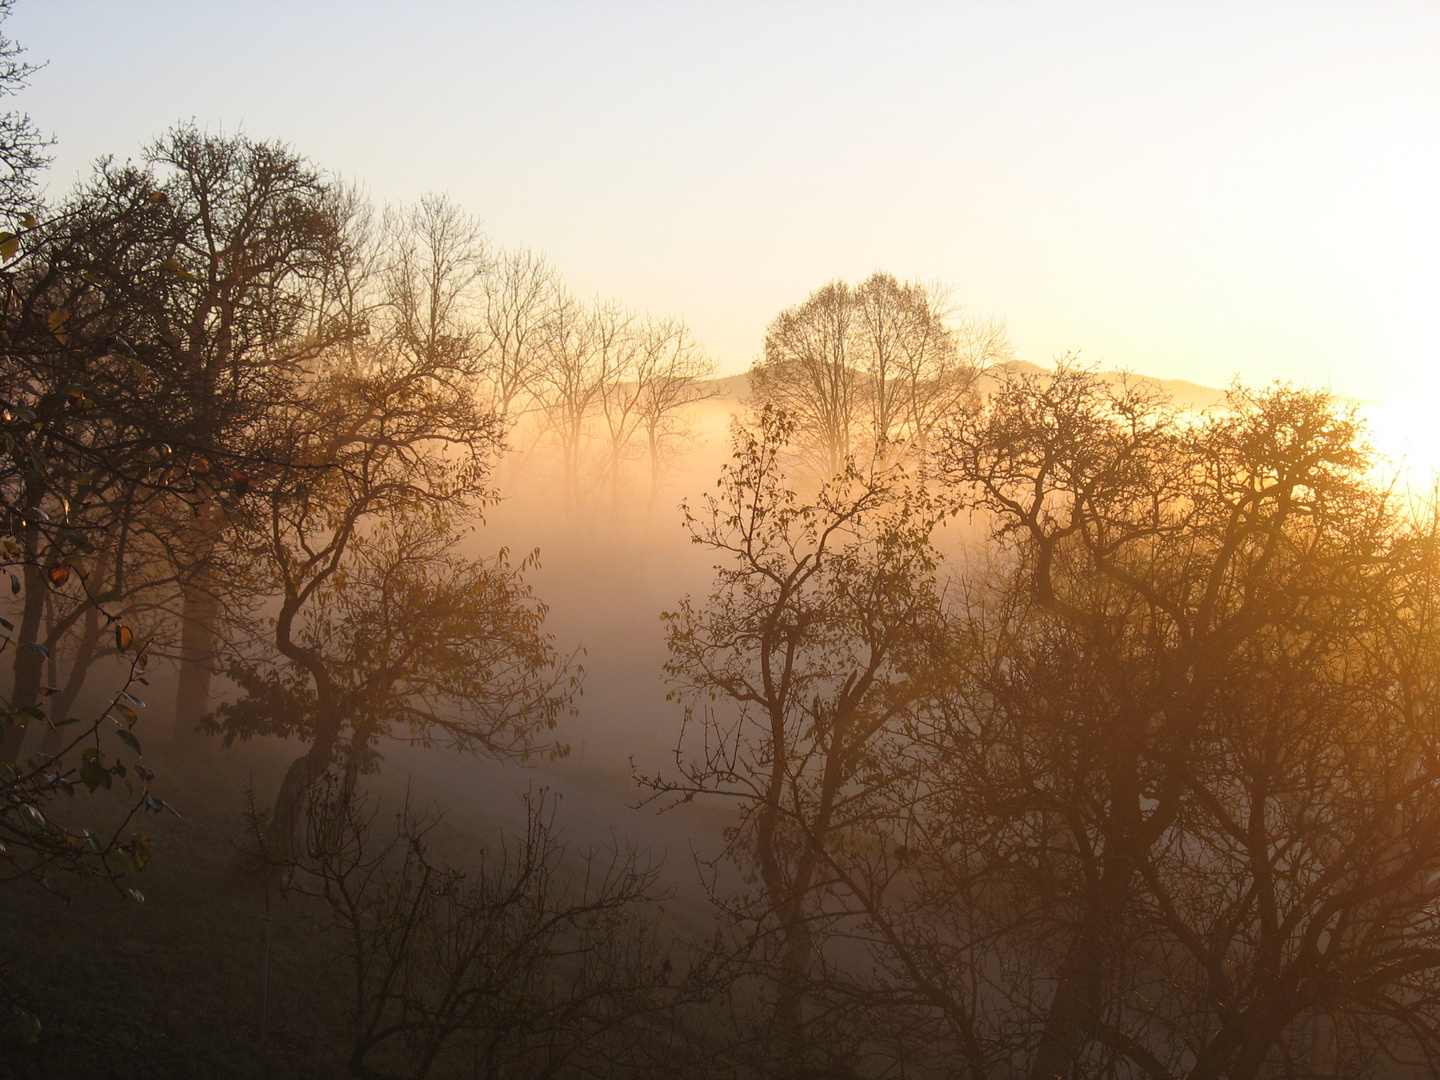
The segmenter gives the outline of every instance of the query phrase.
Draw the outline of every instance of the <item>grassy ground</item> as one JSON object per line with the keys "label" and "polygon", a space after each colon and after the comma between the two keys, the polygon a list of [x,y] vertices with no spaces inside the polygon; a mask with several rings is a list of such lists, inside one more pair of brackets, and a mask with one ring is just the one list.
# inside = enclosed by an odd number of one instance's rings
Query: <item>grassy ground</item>
{"label": "grassy ground", "polygon": [[22,883],[0,891],[0,951],[7,985],[28,995],[43,1028],[38,1043],[26,1046],[13,1025],[0,1018],[0,1076],[17,1078],[106,1077],[158,1080],[198,1077],[324,1077],[345,1075],[345,1020],[327,986],[326,947],[297,903],[273,903],[268,1044],[259,1042],[265,905],[263,885],[245,869],[244,793],[251,782],[262,799],[274,791],[284,762],[279,749],[244,748],[216,754],[210,764],[198,766],[151,752],[146,759],[160,774],[158,789],[185,817],[147,815],[143,827],[155,841],[154,861],[132,882],[144,891],[145,903],[128,900],[109,887],[58,881],[63,898]]}

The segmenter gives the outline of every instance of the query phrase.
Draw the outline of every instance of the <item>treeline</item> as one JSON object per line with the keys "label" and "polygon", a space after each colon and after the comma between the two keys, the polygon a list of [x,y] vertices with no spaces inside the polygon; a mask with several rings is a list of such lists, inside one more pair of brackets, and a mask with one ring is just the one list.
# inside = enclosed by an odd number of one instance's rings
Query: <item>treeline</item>
{"label": "treeline", "polygon": [[[709,362],[683,325],[574,299],[538,256],[493,250],[475,221],[441,198],[381,213],[286,146],[176,127],[132,162],[100,161],[91,177],[51,205],[34,195],[41,141],[25,118],[12,115],[0,151],[12,174],[0,247],[6,298],[0,316],[0,483],[5,561],[14,611],[1,621],[11,674],[0,749],[0,877],[56,888],[69,876],[107,879],[142,900],[133,876],[152,856],[143,815],[167,813],[163,780],[141,758],[144,748],[172,741],[193,766],[212,742],[288,735],[304,748],[259,814],[270,877],[317,851],[304,843],[318,791],[340,774],[346,799],[362,799],[355,778],[375,769],[383,735],[499,756],[565,753],[549,734],[579,693],[581,671],[544,630],[545,608],[524,580],[535,556],[479,555],[468,536],[495,495],[488,478],[510,441],[550,442],[564,466],[568,492],[621,491],[632,463],[652,492],[685,429],[685,406],[708,393]],[[175,705],[143,721],[149,674],[167,662],[176,668]],[[527,883],[556,856],[533,829],[518,862]],[[124,790],[130,809],[118,815],[75,794]],[[6,998],[31,1038],[39,1023],[7,981]],[[28,71],[18,60],[0,76],[12,90]],[[618,901],[607,886],[596,901],[602,914]],[[578,922],[583,899],[561,919]]]}
{"label": "treeline", "polygon": [[[574,505],[587,493],[621,490],[636,459],[652,494],[686,428],[685,406],[709,394],[709,362],[681,322],[637,316],[613,304],[577,302],[536,255],[493,251],[476,221],[438,197],[379,214],[286,147],[179,127],[148,148],[139,164],[102,162],[92,179],[55,206],[18,211],[8,270],[11,531],[23,580],[18,637],[37,646],[17,653],[7,756],[15,761],[43,684],[58,685],[57,713],[72,707],[94,662],[111,652],[109,630],[117,617],[158,655],[179,656],[176,737],[186,738],[211,709],[210,676],[222,666],[252,694],[207,722],[229,736],[306,733],[325,755],[344,730],[367,740],[386,722],[340,719],[358,700],[383,713],[465,670],[475,680],[461,697],[488,699],[487,719],[414,712],[416,725],[441,724],[450,739],[524,744],[569,698],[546,690],[562,667],[539,629],[539,608],[520,584],[525,564],[477,563],[457,555],[456,542],[493,496],[486,479],[508,442],[552,443]],[[431,633],[476,605],[494,614],[486,641],[508,640],[510,652],[494,655],[457,625],[436,641],[406,640],[417,624]],[[350,685],[359,656],[377,640],[398,651],[388,662],[366,655],[369,668],[407,672],[385,684]],[[403,585],[427,611],[393,604]],[[51,728],[43,749],[55,754],[59,738]],[[366,591],[384,581],[384,603]]]}
{"label": "treeline", "polygon": [[[27,879],[45,888],[100,877],[142,901],[136,878],[154,850],[142,817],[168,812],[164,781],[144,762],[143,749],[173,742],[170,759],[196,768],[216,742],[285,735],[304,749],[253,819],[263,880],[293,893],[309,880],[340,885],[357,908],[332,911],[354,941],[389,950],[376,886],[414,887],[409,868],[392,880],[389,854],[423,858],[419,824],[388,842],[370,837],[360,776],[376,770],[383,736],[497,756],[565,753],[549,733],[577,699],[581,670],[544,629],[545,608],[524,580],[535,556],[477,555],[471,533],[495,495],[489,476],[511,440],[552,443],[578,508],[582,490],[621,491],[633,462],[652,491],[685,428],[684,406],[708,393],[709,363],[682,324],[576,301],[537,256],[492,250],[476,222],[440,198],[380,213],[288,147],[179,126],[147,148],[138,162],[100,161],[90,179],[50,206],[18,182],[0,245],[6,298],[0,320],[3,541],[14,612],[2,622],[12,674],[0,751],[0,863],[5,881]],[[516,1031],[527,1030],[546,1060],[567,1061],[574,1031],[600,1032],[609,966],[591,964],[602,988],[567,1004],[560,982],[576,979],[584,940],[624,946],[615,924],[650,879],[622,865],[574,893],[539,817],[518,848],[475,876],[429,862],[401,910],[412,920],[403,938],[445,952],[483,916],[495,922],[475,947],[522,950],[514,983],[460,980],[463,1009],[389,1026],[390,997],[355,1002],[386,1026],[357,1039],[356,1070],[430,1032],[423,1073],[497,1022],[509,1047],[487,1067],[510,1073]],[[408,1017],[433,971],[418,951],[401,951],[383,986],[402,976]],[[143,720],[150,673],[174,663],[175,705]],[[41,1031],[20,986],[5,982],[5,998],[29,1042]],[[560,997],[524,1017],[493,1018],[552,988]],[[373,957],[357,944],[346,952],[367,995]],[[113,789],[128,811],[74,797]],[[324,873],[348,842],[357,845],[337,878]]]}

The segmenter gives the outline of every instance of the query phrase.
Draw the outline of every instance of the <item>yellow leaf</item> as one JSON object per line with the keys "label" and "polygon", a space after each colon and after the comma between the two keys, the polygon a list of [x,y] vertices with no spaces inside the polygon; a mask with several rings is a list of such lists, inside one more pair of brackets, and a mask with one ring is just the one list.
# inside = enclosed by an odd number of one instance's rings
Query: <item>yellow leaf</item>
{"label": "yellow leaf", "polygon": [[52,332],[59,333],[66,325],[70,317],[70,313],[67,309],[61,308],[52,312],[48,319],[48,324],[49,328]]}
{"label": "yellow leaf", "polygon": [[132,631],[125,624],[121,624],[116,627],[115,634],[116,648],[123,651],[129,648],[134,639]]}
{"label": "yellow leaf", "polygon": [[138,833],[133,835],[130,847],[133,860],[137,868],[142,870],[153,852],[153,843],[147,835]]}
{"label": "yellow leaf", "polygon": [[53,585],[57,587],[63,585],[69,578],[71,571],[68,566],[60,565],[49,568],[48,573],[49,579]]}
{"label": "yellow leaf", "polygon": [[34,215],[30,213],[25,213],[21,219],[21,226],[26,229],[33,229],[38,227],[38,222]]}
{"label": "yellow leaf", "polygon": [[194,274],[184,268],[178,259],[171,257],[164,260],[161,265],[161,269],[165,272],[183,279],[192,281],[197,280]]}
{"label": "yellow leaf", "polygon": [[9,232],[0,232],[0,259],[7,262],[11,260],[17,255],[19,247],[18,238]]}

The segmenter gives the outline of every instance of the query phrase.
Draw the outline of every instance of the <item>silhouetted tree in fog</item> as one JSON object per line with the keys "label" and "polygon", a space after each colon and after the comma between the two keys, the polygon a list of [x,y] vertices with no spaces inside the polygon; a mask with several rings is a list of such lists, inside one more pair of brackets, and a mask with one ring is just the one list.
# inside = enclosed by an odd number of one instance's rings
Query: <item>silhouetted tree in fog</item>
{"label": "silhouetted tree in fog", "polygon": [[79,221],[117,220],[119,229],[88,231],[89,276],[124,316],[127,335],[167,396],[145,421],[168,442],[203,456],[215,466],[201,499],[182,523],[172,550],[180,580],[180,671],[175,720],[177,735],[187,735],[208,707],[210,681],[215,665],[224,575],[215,560],[231,506],[244,497],[249,475],[273,464],[272,448],[255,437],[267,412],[286,407],[303,363],[350,330],[316,310],[343,257],[341,203],[320,171],[283,145],[201,133],[191,126],[179,126],[148,147],[139,166],[102,162],[93,180],[71,199]]}
{"label": "silhouetted tree in fog", "polygon": [[877,792],[893,784],[891,743],[904,737],[909,715],[934,687],[928,674],[944,656],[935,553],[928,542],[936,511],[900,470],[859,469],[851,463],[811,500],[801,499],[785,480],[781,461],[793,428],[783,415],[766,409],[755,432],[737,429],[734,462],[723,470],[718,492],[686,515],[693,540],[720,556],[714,592],[700,604],[687,597],[665,617],[670,656],[666,669],[686,707],[687,729],[677,750],[677,776],[651,782],[660,791],[682,796],[719,795],[737,804],[742,820],[730,837],[732,854],[758,875],[758,891],[727,900],[727,913],[750,936],[752,953],[773,993],[773,1054],[798,1076],[811,1067],[835,1067],[840,1041],[856,1034],[837,1025],[822,992],[827,980],[843,977],[824,948],[857,912],[855,899],[834,871],[858,836],[873,830]]}
{"label": "silhouetted tree in fog", "polygon": [[1034,1005],[1035,1039],[1021,1038],[1030,1077],[1076,1077],[1108,1072],[1164,1077],[1356,1074],[1414,1054],[1433,1063],[1436,950],[1429,884],[1440,868],[1439,758],[1433,728],[1436,541],[1433,518],[1413,519],[1366,475],[1370,460],[1356,420],[1320,391],[1232,392],[1227,408],[1193,424],[1149,394],[1063,365],[1054,375],[1012,376],[980,414],[962,419],[945,433],[938,461],[960,501],[984,514],[1003,557],[974,641],[968,689],[954,697],[938,744],[930,837],[936,881],[931,898],[943,906],[945,875],[972,876],[979,858],[1015,887],[994,894],[1027,897],[995,931],[1036,962],[1019,988]]}
{"label": "silhouetted tree in fog", "polygon": [[309,396],[271,430],[297,467],[279,475],[253,499],[243,533],[255,605],[251,646],[230,669],[245,695],[220,707],[217,723],[228,739],[264,734],[300,734],[310,747],[292,766],[277,797],[274,821],[281,842],[293,834],[310,785],[337,762],[363,770],[373,766],[376,739],[399,727],[411,739],[498,754],[527,751],[568,705],[579,683],[541,629],[544,611],[504,555],[486,562],[459,555],[455,546],[489,494],[483,483],[500,440],[499,420],[476,405],[474,385],[446,365],[411,355],[379,354],[357,366],[341,355],[328,356],[317,371]]}
{"label": "silhouetted tree in fog", "polygon": [[785,1068],[826,1073],[1185,1077],[1388,1075],[1401,1068],[1435,1069],[1440,958],[1431,884],[1440,870],[1440,746],[1436,742],[1437,522],[1375,487],[1359,422],[1322,392],[1234,389],[1224,409],[1186,417],[1153,391],[1061,364],[1054,373],[1008,373],[983,408],[962,410],[938,432],[928,491],[989,530],[990,540],[944,594],[931,538],[937,514],[895,473],[850,470],[809,503],[781,479],[790,420],[764,411],[691,530],[722,558],[713,595],[668,615],[672,675],[689,717],[675,777],[655,786],[683,797],[725,794],[742,808],[730,851],[755,873],[755,892],[720,901],[736,928],[735,963],[766,980]]}
{"label": "silhouetted tree in fog", "polygon": [[1002,323],[969,317],[953,323],[942,298],[919,284],[899,282],[890,274],[876,273],[857,287],[837,280],[816,291],[803,303],[780,313],[767,328],[764,356],[750,371],[752,401],[783,410],[796,425],[796,442],[809,469],[820,479],[836,474],[849,457],[865,458],[903,443],[922,453],[933,432],[963,405],[980,370],[1011,358]]}
{"label": "silhouetted tree in fog", "polygon": [[618,1077],[673,1076],[685,1062],[685,1047],[673,1038],[676,1006],[695,998],[700,982],[673,972],[655,909],[655,868],[633,851],[574,853],[560,839],[544,796],[528,797],[526,828],[462,868],[441,862],[429,850],[429,834],[437,821],[403,805],[391,830],[380,825],[379,805],[358,796],[343,778],[330,774],[317,785],[309,802],[303,841],[293,855],[267,864],[287,891],[321,901],[325,929],[335,931],[353,1037],[349,1070],[357,1076],[512,1078],[562,1076]]}

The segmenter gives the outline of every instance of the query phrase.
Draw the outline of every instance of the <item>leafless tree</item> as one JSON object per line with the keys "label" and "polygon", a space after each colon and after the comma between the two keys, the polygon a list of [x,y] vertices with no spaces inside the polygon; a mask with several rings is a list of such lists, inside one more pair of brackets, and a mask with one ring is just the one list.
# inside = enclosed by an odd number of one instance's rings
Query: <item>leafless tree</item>
{"label": "leafless tree", "polygon": [[860,834],[872,834],[877,792],[896,783],[889,744],[903,738],[908,716],[933,685],[927,675],[944,652],[935,554],[929,543],[934,509],[900,472],[847,469],[807,502],[785,482],[782,461],[792,424],[778,411],[765,410],[758,431],[737,430],[735,460],[723,473],[718,493],[686,516],[694,540],[721,556],[714,592],[701,604],[687,598],[666,616],[671,657],[666,668],[686,706],[687,726],[676,755],[676,777],[650,781],[656,791],[684,797],[719,796],[736,804],[742,822],[731,834],[731,853],[758,876],[758,890],[727,901],[730,917],[748,928],[774,995],[772,1021],[782,1060],[795,1076],[835,1065],[827,1041],[818,1035],[820,987],[839,974],[826,957],[825,942],[859,914],[855,897],[836,873],[837,855]]}
{"label": "leafless tree", "polygon": [[[558,837],[544,793],[528,801],[526,830],[465,870],[438,862],[429,852],[429,835],[438,818],[418,815],[408,803],[398,812],[393,832],[376,827],[378,804],[357,794],[352,781],[332,774],[314,788],[303,846],[289,858],[265,860],[286,891],[320,901],[345,969],[343,996],[354,1026],[350,1070],[356,1076],[432,1077],[668,1076],[683,1063],[673,1032],[675,1010],[700,984],[674,973],[656,922],[654,868],[633,850],[573,856]],[[256,818],[256,834],[263,848],[265,829]]]}
{"label": "leafless tree", "polygon": [[492,255],[480,222],[441,195],[427,195],[415,206],[387,211],[383,222],[384,250],[380,280],[383,291],[386,318],[380,329],[390,349],[413,357],[419,366],[477,373],[486,344],[482,331],[485,280],[492,268]]}
{"label": "leafless tree", "polygon": [[525,249],[501,252],[492,269],[484,278],[485,373],[491,388],[490,409],[503,417],[512,417],[523,407],[528,407],[532,384],[540,374],[544,357],[543,346],[547,323],[561,290],[558,278],[542,257]]}
{"label": "leafless tree", "polygon": [[676,320],[647,319],[641,328],[641,337],[632,376],[637,391],[635,407],[649,465],[650,500],[652,505],[657,497],[666,465],[690,435],[689,414],[691,407],[715,396],[714,364],[683,323]]}
{"label": "leafless tree", "polygon": [[1063,366],[1053,375],[1011,376],[983,411],[947,431],[939,460],[966,504],[987,514],[1005,559],[971,646],[970,689],[954,698],[948,738],[935,747],[940,805],[931,819],[932,866],[966,868],[988,858],[1024,902],[1005,933],[1036,963],[1028,977],[1036,1034],[1023,1067],[1035,1079],[1114,1073],[1177,1077],[1360,1074],[1371,1061],[1436,1052],[1430,1014],[1437,963],[1427,883],[1440,868],[1440,819],[1427,793],[1440,778],[1426,716],[1436,688],[1424,671],[1433,642],[1434,522],[1413,521],[1366,477],[1369,460],[1356,420],[1321,392],[1232,392],[1229,409],[1196,425],[1147,392]]}
{"label": "leafless tree", "polygon": [[857,287],[838,280],[823,287],[803,303],[780,313],[767,330],[764,358],[751,369],[752,400],[784,410],[796,420],[798,441],[810,468],[818,478],[834,475],[850,455],[895,455],[898,450],[922,454],[938,426],[953,417],[967,402],[975,377],[986,368],[1012,358],[1002,322],[958,315],[941,292],[878,272]]}
{"label": "leafless tree", "polygon": [[812,455],[814,467],[821,478],[838,474],[854,452],[866,402],[859,359],[855,354],[855,307],[852,288],[840,280],[820,288],[802,304],[781,312],[767,329],[763,359],[750,372],[751,394],[757,403],[779,409],[794,419],[798,438]]}

